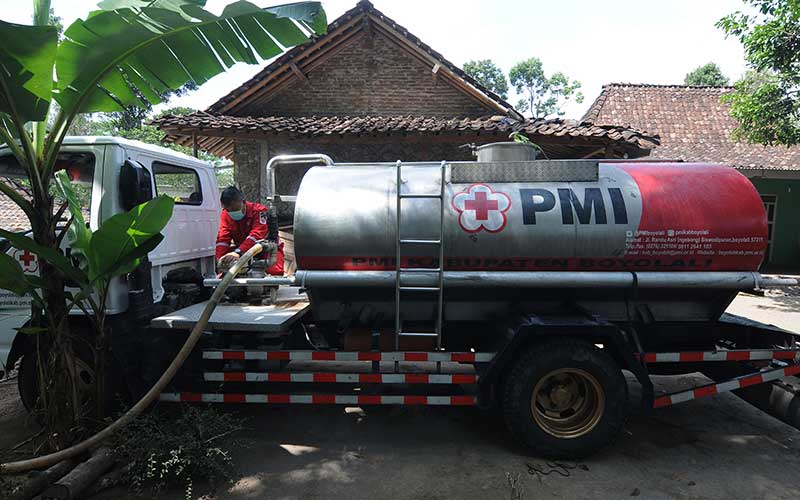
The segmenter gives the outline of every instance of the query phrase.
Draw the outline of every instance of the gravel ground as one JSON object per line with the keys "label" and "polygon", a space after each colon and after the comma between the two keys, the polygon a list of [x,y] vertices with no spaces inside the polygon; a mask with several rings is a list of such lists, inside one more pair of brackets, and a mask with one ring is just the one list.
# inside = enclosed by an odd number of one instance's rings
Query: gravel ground
{"label": "gravel ground", "polygon": [[[223,499],[294,498],[492,499],[519,498],[619,499],[633,497],[644,499],[797,499],[800,486],[800,432],[759,411],[728,392],[661,410],[647,416],[634,411],[620,440],[609,449],[585,461],[555,467],[515,445],[496,416],[469,408],[367,408],[363,411],[349,411],[339,407],[231,408],[247,420],[253,437],[248,447],[234,451],[242,479],[208,497]],[[800,332],[800,293],[771,293],[764,297],[740,295],[728,310],[732,312]],[[0,450],[6,450],[36,429],[26,418],[12,382],[0,382]],[[699,374],[679,377],[657,377],[657,389],[666,390],[705,382]],[[96,498],[109,500],[130,497],[123,490],[105,492]],[[178,490],[163,496],[166,500],[184,498]],[[529,464],[542,472],[529,474]],[[196,494],[205,491],[201,484],[196,486]],[[509,475],[518,485],[509,486]]]}

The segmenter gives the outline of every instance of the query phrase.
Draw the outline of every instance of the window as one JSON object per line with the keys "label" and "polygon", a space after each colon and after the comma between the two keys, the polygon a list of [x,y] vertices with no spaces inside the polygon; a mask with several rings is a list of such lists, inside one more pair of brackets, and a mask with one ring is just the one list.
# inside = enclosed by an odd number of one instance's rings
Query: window
{"label": "window", "polygon": [[[95,165],[95,154],[84,152],[60,152],[57,157],[53,172],[65,170],[68,175],[83,212],[84,217],[88,223],[91,204],[92,187]],[[0,177],[6,178],[0,182],[6,182],[24,192],[30,191],[30,183],[26,173],[13,155],[0,156]],[[50,183],[50,192],[56,199],[56,207],[62,202],[58,194],[55,183]]]}
{"label": "window", "polygon": [[777,197],[776,195],[761,195],[761,199],[764,205],[767,217],[768,234],[767,245],[765,252],[765,261],[771,260],[771,251],[773,247],[775,217],[776,213]]}
{"label": "window", "polygon": [[203,196],[199,177],[196,171],[189,168],[179,167],[159,162],[154,162],[152,167],[155,179],[156,191],[157,195],[165,194],[174,198],[176,204],[198,205],[202,204]]}

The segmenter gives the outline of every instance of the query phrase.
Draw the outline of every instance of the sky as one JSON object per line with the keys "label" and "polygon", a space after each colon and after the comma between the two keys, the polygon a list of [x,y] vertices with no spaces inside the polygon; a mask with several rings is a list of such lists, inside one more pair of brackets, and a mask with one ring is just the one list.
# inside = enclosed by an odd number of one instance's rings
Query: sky
{"label": "sky", "polygon": [[[375,7],[417,36],[459,67],[471,59],[491,59],[506,72],[517,62],[532,57],[541,58],[546,74],[560,71],[582,83],[583,104],[571,103],[565,107],[566,117],[579,119],[600,92],[603,84],[615,82],[661,84],[681,84],[689,71],[710,61],[716,62],[733,82],[746,70],[742,49],[737,39],[728,38],[713,24],[726,14],[745,8],[741,0],[563,0],[553,1],[531,0],[372,0]],[[195,92],[170,101],[168,106],[185,106],[204,109],[258,72],[262,66],[239,64],[208,82]],[[89,0],[51,0],[54,10],[67,27],[76,17],[85,15],[97,2]],[[32,2],[25,0],[0,0],[0,20],[29,24],[32,12]],[[322,0],[329,22],[354,6],[357,0]],[[230,0],[207,0],[207,10],[218,13]],[[258,5],[267,6],[285,2],[278,0],[250,0]],[[507,100],[514,105],[518,99],[513,95]]]}

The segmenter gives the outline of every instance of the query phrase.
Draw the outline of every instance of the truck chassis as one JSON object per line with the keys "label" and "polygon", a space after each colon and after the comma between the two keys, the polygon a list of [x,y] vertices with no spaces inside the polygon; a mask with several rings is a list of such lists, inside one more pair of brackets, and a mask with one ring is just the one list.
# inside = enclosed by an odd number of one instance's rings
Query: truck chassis
{"label": "truck chassis", "polygon": [[[550,317],[529,316],[516,318],[501,328],[503,335],[497,335],[494,349],[403,351],[378,349],[379,330],[372,332],[372,350],[347,350],[322,347],[309,337],[305,315],[297,314],[268,337],[282,340],[273,346],[241,347],[231,336],[246,337],[254,332],[226,332],[224,323],[211,327],[222,331],[212,332],[187,368],[188,375],[177,378],[171,390],[160,395],[161,402],[256,404],[470,406],[485,408],[508,405],[508,388],[528,365],[536,365],[543,355],[565,345],[595,351],[611,360],[614,371],[629,370],[642,386],[641,406],[648,411],[730,391],[766,384],[800,373],[800,335],[774,327],[727,314],[712,324],[677,324],[670,327],[684,330],[684,337],[702,337],[702,342],[686,342],[684,346],[713,345],[712,349],[652,348],[671,344],[642,325],[617,324],[575,311],[573,315]],[[570,361],[586,357],[579,352],[567,357],[555,378],[541,390],[542,408],[532,395],[531,414],[543,413],[545,420],[531,419],[557,437],[556,443],[568,442],[573,433],[581,437],[580,425],[563,423],[592,417],[586,406],[603,406],[598,400],[619,388],[600,382],[593,399],[591,388],[582,386],[581,373]],[[714,382],[666,394],[655,394],[651,374],[703,372]],[[574,458],[597,450],[594,444],[575,446],[542,446],[522,435],[523,441],[547,455]],[[262,325],[270,314],[285,314],[285,306],[264,306],[266,314],[258,313]],[[236,307],[251,308],[255,306],[229,306],[225,317],[236,316]],[[304,348],[289,349],[285,346],[304,344]],[[623,399],[606,401],[614,406]],[[157,318],[153,324],[168,326]]]}

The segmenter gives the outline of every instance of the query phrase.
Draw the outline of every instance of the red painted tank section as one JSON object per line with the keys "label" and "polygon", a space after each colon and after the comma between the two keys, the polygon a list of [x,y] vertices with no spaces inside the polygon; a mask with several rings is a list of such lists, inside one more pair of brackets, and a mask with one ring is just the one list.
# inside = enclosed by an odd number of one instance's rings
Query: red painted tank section
{"label": "red painted tank section", "polygon": [[[702,270],[731,271],[756,271],[763,260],[768,234],[766,215],[760,196],[753,185],[745,176],[726,166],[702,164],[625,164],[617,165],[634,179],[640,190],[643,207],[637,238],[626,253],[626,258],[642,254],[652,258],[673,258],[677,255],[701,263]],[[683,232],[683,236],[666,237],[669,243],[646,243],[647,239],[663,239],[659,236],[647,236],[647,232],[659,233],[670,230]],[[674,241],[679,238],[693,241],[682,244]],[[662,249],[654,248],[647,249],[647,245],[662,245]],[[697,171],[702,172],[702,182],[698,181]]]}

